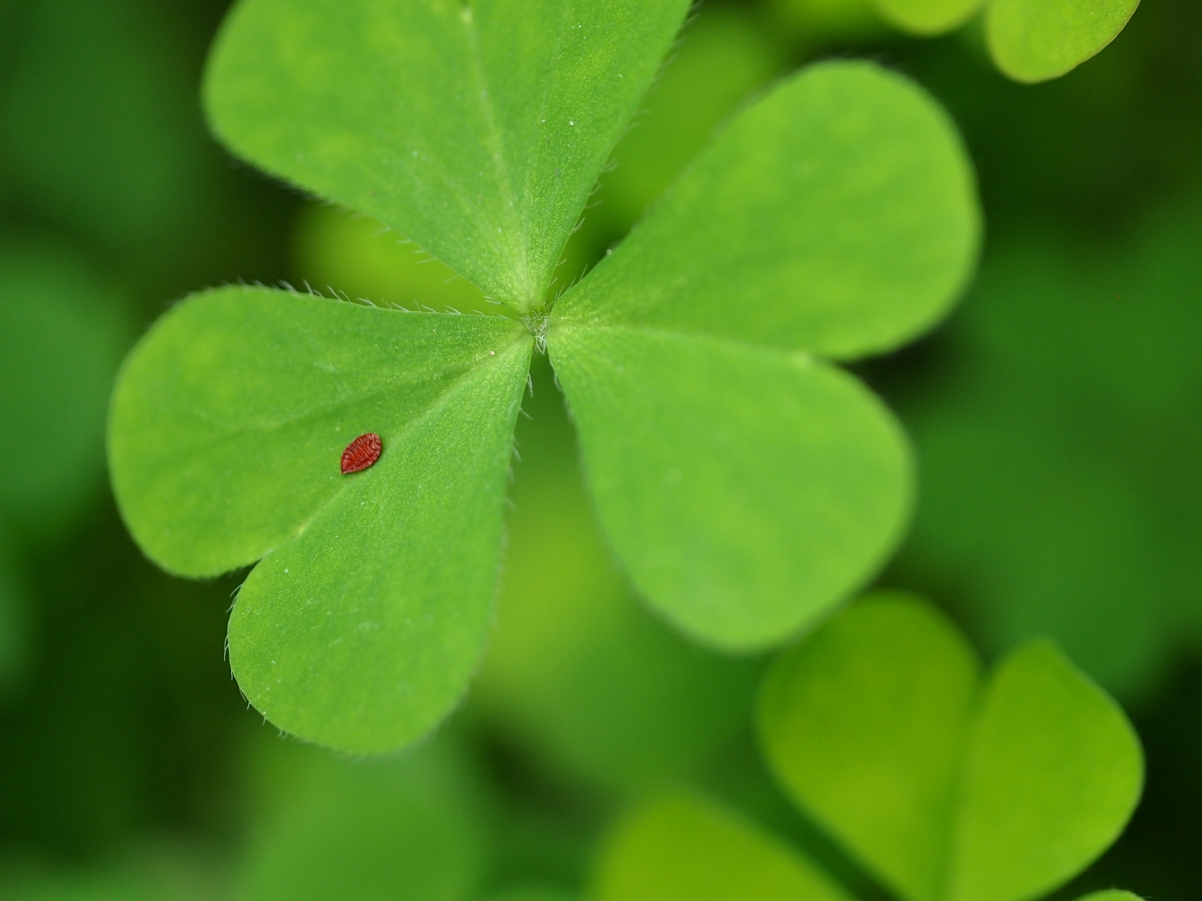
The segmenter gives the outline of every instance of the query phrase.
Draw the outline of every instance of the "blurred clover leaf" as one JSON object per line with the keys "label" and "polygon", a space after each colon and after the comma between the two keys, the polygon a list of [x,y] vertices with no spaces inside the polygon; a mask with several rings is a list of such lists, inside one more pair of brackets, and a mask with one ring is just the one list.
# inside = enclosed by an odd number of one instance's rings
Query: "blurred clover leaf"
{"label": "blurred clover leaf", "polygon": [[793,32],[800,41],[807,45],[823,47],[833,44],[875,39],[888,32],[872,0],[769,0],[769,8],[774,17]]}
{"label": "blurred clover leaf", "polygon": [[0,526],[0,697],[16,681],[24,668],[28,651],[27,599],[10,545],[11,540],[6,529]]}
{"label": "blurred clover leaf", "polygon": [[[935,608],[905,595],[881,593],[858,603],[779,658],[763,684],[758,717],[762,749],[784,792],[886,887],[904,901],[1015,901],[1042,896],[1078,873],[1119,837],[1142,790],[1143,761],[1139,741],[1121,709],[1045,641],[1024,645],[1004,659],[988,677],[958,631]],[[598,877],[600,901],[692,899],[842,899],[850,897],[804,855],[707,801],[680,792],[651,801],[618,827],[603,858]],[[1102,893],[1091,900],[1133,898],[1126,893]]]}
{"label": "blurred clover leaf", "polygon": [[[111,405],[109,453],[116,498],[134,537],[150,557],[174,573],[202,578],[261,561],[244,583],[230,618],[229,658],[243,692],[279,728],[355,753],[402,747],[435,726],[463,693],[488,634],[497,579],[511,441],[533,350],[547,348],[576,421],[593,498],[608,539],[641,594],[682,631],[714,647],[743,652],[774,645],[863,584],[897,544],[909,510],[911,465],[902,432],[881,402],[831,362],[891,350],[939,321],[959,293],[974,263],[979,221],[972,172],[952,124],[928,97],[905,80],[866,62],[817,65],[782,83],[723,130],[623,244],[555,303],[549,297],[555,266],[604,164],[687,12],[686,0],[486,0],[468,5],[434,0],[245,0],[227,18],[209,65],[204,97],[215,129],[228,145],[271,172],[386,223],[489,295],[501,316],[399,311],[259,288],[227,287],[188,299],[161,320],[128,358]],[[383,436],[383,456],[362,474],[340,476],[338,459],[350,440],[367,431]]]}
{"label": "blurred clover leaf", "polygon": [[1023,82],[1038,82],[1060,77],[1097,54],[1118,36],[1138,7],[1140,0],[874,0],[878,11],[891,24],[914,34],[930,36],[944,33],[962,25],[984,6],[989,50],[998,68],[1012,79]]}

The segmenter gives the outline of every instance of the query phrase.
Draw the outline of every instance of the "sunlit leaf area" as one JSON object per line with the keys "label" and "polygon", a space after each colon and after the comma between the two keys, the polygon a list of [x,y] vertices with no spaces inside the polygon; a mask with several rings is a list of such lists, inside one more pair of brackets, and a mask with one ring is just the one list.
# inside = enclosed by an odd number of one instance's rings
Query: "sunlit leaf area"
{"label": "sunlit leaf area", "polygon": [[1196,901],[1202,892],[1202,4],[1185,0],[322,0],[0,0],[0,901]]}

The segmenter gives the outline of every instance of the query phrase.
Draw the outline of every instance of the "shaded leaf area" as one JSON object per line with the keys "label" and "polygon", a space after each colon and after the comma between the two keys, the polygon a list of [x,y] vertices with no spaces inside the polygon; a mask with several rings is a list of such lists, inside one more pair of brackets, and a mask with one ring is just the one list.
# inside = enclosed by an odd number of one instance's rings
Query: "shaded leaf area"
{"label": "shaded leaf area", "polygon": [[35,864],[7,874],[3,897],[26,901],[191,901],[220,898],[236,901],[304,901],[346,896],[370,900],[403,897],[409,901],[569,901],[576,896],[564,889],[542,886],[497,884],[495,846],[489,830],[494,814],[479,765],[460,738],[448,736],[397,759],[352,762],[272,736],[261,735],[243,745],[242,778],[254,785],[239,850],[228,873],[214,873],[211,862],[168,847],[140,849],[103,868],[77,868],[74,873],[49,873]]}
{"label": "shaded leaf area", "polygon": [[0,532],[0,694],[6,694],[26,667],[31,643],[28,635],[29,603],[15,559],[16,555],[10,547],[10,538],[6,529]]}
{"label": "shaded leaf area", "polygon": [[103,434],[105,410],[113,376],[130,332],[124,297],[110,282],[69,251],[53,243],[20,241],[0,243],[0,382],[5,387],[0,396],[0,513],[33,530],[54,530],[103,482]]}
{"label": "shaded leaf area", "polygon": [[841,46],[856,45],[862,42],[879,40],[888,37],[891,31],[881,16],[872,0],[768,0],[767,6],[772,23],[786,30],[791,40],[801,45],[807,53],[820,52]]}
{"label": "shaded leaf area", "polygon": [[522,887],[508,889],[488,896],[484,901],[576,901],[579,896],[554,888],[548,888],[539,886],[531,887],[522,886]]}
{"label": "shaded leaf area", "polygon": [[241,3],[227,22],[215,48],[207,78],[207,108],[219,134],[233,148],[273,172],[385,222],[433,254],[490,295],[524,314],[541,301],[568,237],[612,147],[638,103],[688,8],[684,0],[551,3],[547,0],[487,0],[471,4],[380,0],[350,8],[331,0],[301,6],[276,0]]}
{"label": "shaded leaf area", "polygon": [[1182,0],[1168,0],[1159,4],[1146,4],[1131,20],[1122,37],[1097,58],[1066,77],[1032,89],[997,76],[968,42],[958,37],[937,41],[893,41],[877,48],[937,95],[954,114],[974,157],[991,237],[1040,236],[1051,226],[1075,238],[1113,238],[1128,233],[1136,222],[1166,201],[1187,191],[1198,181],[1196,148],[1202,137],[1202,111],[1195,105],[1178,101],[1202,89],[1202,67],[1193,38],[1202,28],[1202,6]]}
{"label": "shaded leaf area", "polygon": [[535,366],[534,395],[523,403],[529,418],[518,421],[517,442],[520,455],[512,497],[506,567],[496,629],[473,692],[472,705],[498,732],[545,768],[606,794],[628,792],[685,772],[747,722],[759,661],[721,657],[693,646],[649,613],[617,566],[603,537],[578,472],[573,435],[559,394],[551,383],[549,367]]}
{"label": "shaded leaf area", "polygon": [[1195,894],[1202,876],[1192,866],[1178,870],[1171,862],[1184,852],[1187,857],[1192,853],[1198,828],[1202,823],[1202,782],[1193,775],[1197,762],[1197,749],[1202,733],[1202,657],[1194,655],[1178,662],[1167,683],[1150,703],[1145,700],[1135,721],[1148,758],[1147,783],[1143,799],[1122,839],[1083,877],[1074,882],[1082,890],[1123,885],[1130,886],[1145,898],[1175,897],[1188,898]]}
{"label": "shaded leaf area", "polygon": [[0,692],[11,687],[29,663],[29,614],[24,575],[18,561],[25,544],[36,544],[68,528],[88,503],[95,501],[103,482],[103,422],[111,382],[130,330],[123,295],[100,274],[57,243],[28,240],[0,241],[0,446]]}
{"label": "shaded leaf area", "polygon": [[1053,635],[1082,667],[1112,689],[1130,697],[1148,693],[1161,680],[1177,649],[1196,648],[1202,636],[1202,579],[1197,568],[1202,538],[1195,513],[1202,501],[1202,435],[1196,417],[1202,373],[1195,347],[1202,338],[1202,320],[1194,295],[1181,287],[1202,278],[1196,250],[1202,229],[1196,206],[1189,204],[1159,213],[1134,236],[1114,245],[1065,247],[1059,237],[1002,246],[987,262],[979,284],[945,340],[954,377],[901,401],[905,418],[916,435],[924,492],[914,534],[899,569],[912,583],[945,587],[994,650],[1033,634]]}
{"label": "shaded leaf area", "polygon": [[191,861],[174,859],[169,853],[158,855],[139,854],[135,859],[112,864],[102,870],[81,869],[73,873],[26,872],[8,881],[4,897],[10,901],[198,901],[205,896],[206,887],[203,879],[194,877],[189,871]]}
{"label": "shaded leaf area", "polygon": [[6,194],[9,217],[19,223],[36,222],[38,230],[67,234],[120,276],[144,311],[160,312],[162,298],[244,271],[251,261],[270,261],[272,234],[291,205],[261,182],[228,166],[204,129],[195,88],[211,31],[221,12],[222,3],[196,2],[163,5],[152,0],[96,0],[83,5],[67,0],[18,0],[6,14],[0,42],[0,204]]}
{"label": "shaded leaf area", "polygon": [[[985,680],[972,653],[952,625],[931,607],[901,594],[869,596],[778,659],[764,685],[758,714],[763,752],[787,794],[900,898],[1011,901],[1043,895],[1075,875],[1111,844],[1125,826],[1141,791],[1143,763],[1139,743],[1121,710],[1048,643],[1034,643],[1014,652]],[[603,855],[597,883],[602,899],[700,897],[826,899],[848,897],[804,855],[757,828],[694,798],[670,797],[644,804],[616,828]],[[759,885],[754,874],[774,874]]]}
{"label": "shaded leaf area", "polygon": [[318,751],[277,741],[264,743],[257,756],[263,790],[258,811],[250,825],[246,853],[235,875],[232,897],[241,901],[322,900],[337,896],[376,899],[395,897],[399,886],[412,901],[467,901],[478,896],[485,884],[490,853],[486,808],[478,775],[466,753],[451,740],[446,738],[395,760],[348,762]]}
{"label": "shaded leaf area", "polygon": [[221,652],[233,580],[201,585],[172,579],[152,568],[127,538],[115,513],[106,507],[87,513],[73,529],[33,546],[20,546],[26,617],[33,643],[24,676],[0,707],[3,739],[0,743],[0,839],[6,852],[0,882],[4,887],[26,867],[70,881],[110,862],[119,869],[145,849],[150,870],[213,877],[224,868],[217,849],[241,803],[230,764],[235,737],[262,722],[246,710]]}
{"label": "shaded leaf area", "polygon": [[[228,288],[193,298],[162,319],[129,359],[113,400],[109,456],[117,496],[145,551],[168,569],[187,575],[212,575],[265,558],[243,584],[230,621],[230,660],[243,691],[278,725],[326,744],[360,752],[391,750],[416,738],[443,717],[462,692],[481,650],[495,593],[504,495],[513,429],[525,384],[532,339],[521,326],[507,319],[403,312],[263,289]],[[342,475],[337,464],[346,444],[367,431],[381,435],[386,450],[377,464],[360,474]],[[286,346],[287,355],[262,352]]]}
{"label": "shaded leaf area", "polygon": [[846,901],[852,897],[776,838],[734,814],[698,796],[681,793],[666,795],[644,804],[617,826],[604,851],[594,890],[600,901],[720,901],[725,898],[740,901]]}

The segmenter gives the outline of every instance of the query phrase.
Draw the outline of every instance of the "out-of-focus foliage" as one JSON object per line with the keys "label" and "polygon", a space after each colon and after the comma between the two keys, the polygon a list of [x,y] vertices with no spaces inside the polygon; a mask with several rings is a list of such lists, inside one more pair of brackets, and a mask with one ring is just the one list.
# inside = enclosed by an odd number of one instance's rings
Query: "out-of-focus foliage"
{"label": "out-of-focus foliage", "polygon": [[960,594],[990,646],[999,649],[1032,634],[1052,634],[1087,671],[1124,695],[1146,691],[1161,677],[1174,649],[1202,643],[1202,520],[1202,423],[1196,413],[1202,400],[1202,308],[1189,286],[1202,283],[1202,207],[1186,203],[1156,215],[1132,238],[1076,248],[1054,233],[1000,247],[988,261],[973,294],[947,336],[956,349],[950,376],[902,403],[918,446],[924,494],[903,568],[924,584],[947,585]]}
{"label": "out-of-focus foliage", "polygon": [[108,396],[120,356],[128,340],[129,327],[124,297],[74,255],[57,247],[24,242],[0,244],[0,416],[0,512],[25,526],[47,529],[60,522],[103,480],[103,432]]}
{"label": "out-of-focus foliage", "polygon": [[27,602],[21,580],[15,564],[15,550],[11,547],[7,528],[0,530],[0,698],[4,694],[23,668],[28,650]]}
{"label": "out-of-focus foliage", "polygon": [[578,896],[554,888],[534,887],[522,887],[505,890],[501,892],[489,895],[484,901],[579,901]]}
{"label": "out-of-focus foliage", "polygon": [[294,241],[294,268],[301,273],[308,287],[323,293],[337,294],[344,297],[402,305],[409,309],[456,310],[463,312],[495,312],[495,306],[489,303],[479,288],[458,276],[445,265],[372,220],[331,205],[312,205],[299,220]]}
{"label": "out-of-focus foliage", "polygon": [[887,29],[872,0],[766,0],[774,19],[793,31],[796,39],[807,46],[828,47],[845,42],[850,43],[881,38]]}
{"label": "out-of-focus foliage", "polygon": [[472,901],[484,885],[489,851],[480,781],[463,750],[444,737],[437,742],[395,760],[349,762],[316,749],[278,741],[262,748],[260,783],[268,787],[250,834],[246,856],[238,868],[232,895],[235,901],[326,901],[339,896],[374,901],[402,897],[409,901]]}
{"label": "out-of-focus foliage", "polygon": [[874,0],[876,8],[886,20],[904,30],[919,35],[935,35],[954,29],[964,24],[981,6],[981,0]]}
{"label": "out-of-focus foliage", "polygon": [[69,870],[20,872],[6,880],[1,896],[7,901],[205,901],[213,897],[213,886],[194,870],[193,863],[168,852],[151,850],[129,860],[98,867],[77,867]]}
{"label": "out-of-focus foliage", "polygon": [[1061,76],[1104,49],[1123,30],[1141,0],[990,0],[987,25],[989,45],[994,59],[1001,70],[1017,81],[1037,82]]}
{"label": "out-of-focus foliage", "polygon": [[631,589],[607,549],[580,478],[571,429],[547,367],[537,367],[534,394],[523,406],[530,418],[519,422],[517,435],[520,454],[512,500],[506,569],[495,634],[473,694],[496,727],[561,771],[603,790],[630,790],[682,771],[735,731],[746,712],[759,667],[754,661],[719,656],[690,644],[652,616]]}
{"label": "out-of-focus foliage", "polygon": [[1011,79],[1028,84],[1061,77],[1103,50],[1120,34],[1139,5],[1139,0],[773,0],[778,15],[794,29],[797,42],[824,45],[833,39],[852,40],[881,39],[884,24],[906,33],[924,37],[938,36],[961,27],[977,16],[985,20],[985,41],[996,66]]}
{"label": "out-of-focus foliage", "polygon": [[206,214],[205,167],[213,158],[202,140],[185,61],[166,38],[177,24],[152,0],[42,0],[18,4],[13,23],[18,39],[6,67],[8,84],[0,92],[0,142],[20,193],[49,213],[126,256],[164,243],[165,230],[193,237],[196,216]]}
{"label": "out-of-focus foliage", "polygon": [[[928,605],[903,595],[866,597],[778,659],[765,682],[759,705],[760,738],[766,756],[787,794],[898,896],[913,901],[1016,901],[1042,895],[1069,880],[1118,837],[1142,789],[1142,757],[1137,738],[1121,710],[1047,643],[1027,644],[1002,661],[988,680],[981,680],[976,659],[950,622]],[[676,798],[649,803],[619,826],[601,860],[597,885],[603,901],[704,898],[843,898],[803,855],[699,802]]]}
{"label": "out-of-focus foliage", "polygon": [[1142,788],[1143,762],[1137,738],[1121,710],[1048,644],[1028,644],[1005,658],[986,681],[979,677],[975,656],[953,626],[932,608],[907,597],[867,597],[778,660],[766,680],[759,707],[760,738],[768,760],[788,793],[898,894],[912,901],[1015,901],[1048,892],[1081,870],[1116,839],[1134,809]]}
{"label": "out-of-focus foliage", "polygon": [[103,480],[103,425],[111,381],[127,339],[129,326],[123,297],[105,279],[63,248],[42,242],[0,240],[0,615],[0,690],[17,678],[26,663],[29,621],[22,575],[16,561],[19,538],[30,540],[60,531],[96,493]]}
{"label": "out-of-focus foliage", "polygon": [[20,0],[11,5],[0,41],[0,192],[20,214],[37,217],[93,246],[92,256],[109,260],[128,282],[146,291],[160,304],[165,293],[193,287],[219,264],[233,278],[245,260],[263,256],[262,226],[274,215],[273,203],[250,185],[238,183],[205,133],[195,84],[212,12],[198,4],[164,4],[149,0]]}
{"label": "out-of-focus foliage", "polygon": [[600,901],[809,901],[849,901],[850,896],[806,859],[767,832],[699,796],[676,792],[656,798],[638,807],[618,824],[603,850],[596,878],[595,894]]}

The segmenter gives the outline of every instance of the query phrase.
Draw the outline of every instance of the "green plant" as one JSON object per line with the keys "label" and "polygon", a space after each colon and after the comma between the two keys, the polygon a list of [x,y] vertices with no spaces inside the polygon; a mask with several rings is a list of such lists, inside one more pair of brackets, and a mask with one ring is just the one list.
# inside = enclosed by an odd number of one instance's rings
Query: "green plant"
{"label": "green plant", "polygon": [[932,37],[951,32],[979,16],[983,21],[983,39],[996,66],[1010,79],[1031,84],[1061,77],[1101,51],[1120,34],[1139,5],[1139,0],[772,0],[783,19],[794,28],[800,41],[822,44],[833,38],[860,40],[881,38],[889,26],[915,36]]}
{"label": "green plant", "polygon": [[[899,77],[862,62],[816,66],[783,83],[724,130],[623,244],[555,302],[553,270],[598,175],[687,10],[684,0],[542,3],[532,0],[457,3],[411,0],[248,0],[232,10],[210,59],[205,96],[210,119],[225,143],[269,171],[386,222],[485,291],[503,314],[490,318],[384,309],[259,288],[227,287],[187,300],[160,321],[126,361],[110,410],[109,453],[116,498],[135,539],[151,558],[175,573],[202,578],[260,561],[244,583],[230,618],[229,657],[244,694],[274,723],[301,736],[350,751],[381,751],[407,744],[437,724],[463,692],[487,634],[498,565],[511,438],[533,350],[547,348],[576,420],[594,501],[609,540],[646,600],[691,636],[731,651],[772,646],[864,583],[898,540],[909,504],[910,462],[900,430],[878,401],[828,360],[850,360],[895,347],[939,320],[958,293],[974,261],[978,227],[972,175],[950,123],[920,91]],[[366,430],[384,436],[384,455],[372,469],[347,479],[336,468],[343,446]]]}
{"label": "green plant", "polygon": [[1101,51],[1121,32],[1139,5],[1139,0],[873,0],[876,9],[889,22],[906,31],[920,35],[935,35],[954,30],[984,8],[989,51],[998,68],[1011,78],[1023,82],[1038,82],[1062,76]]}
{"label": "green plant", "polygon": [[[1139,742],[1120,708],[1045,641],[1019,647],[984,678],[977,658],[949,621],[927,604],[902,594],[878,594],[854,605],[776,661],[763,686],[758,711],[760,745],[783,791],[896,897],[910,901],[1015,901],[1042,896],[1075,875],[1118,838],[1142,791],[1143,760]],[[645,803],[618,826],[602,858],[596,883],[601,901],[704,899],[839,901],[850,896],[805,855],[713,803],[680,791]],[[1119,893],[1090,896],[1094,901],[1134,897]]]}

